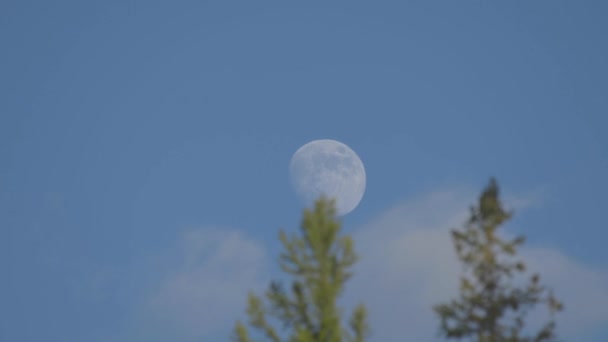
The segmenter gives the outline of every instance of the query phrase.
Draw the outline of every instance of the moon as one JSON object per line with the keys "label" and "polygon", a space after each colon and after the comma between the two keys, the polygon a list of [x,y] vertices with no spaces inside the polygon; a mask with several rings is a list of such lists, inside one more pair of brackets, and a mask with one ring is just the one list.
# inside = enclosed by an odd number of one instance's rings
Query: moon
{"label": "moon", "polygon": [[347,214],[357,207],[364,194],[366,185],[366,175],[363,163],[357,154],[345,144],[335,140],[326,139],[312,141],[300,147],[292,157],[289,168],[291,182],[297,195],[306,205],[310,205],[322,195],[335,199],[337,214],[341,216]]}

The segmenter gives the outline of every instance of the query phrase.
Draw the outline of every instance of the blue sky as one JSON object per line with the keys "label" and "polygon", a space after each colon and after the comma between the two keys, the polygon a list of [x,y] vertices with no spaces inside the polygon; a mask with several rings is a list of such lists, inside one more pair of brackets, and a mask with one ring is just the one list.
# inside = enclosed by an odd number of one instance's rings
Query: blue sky
{"label": "blue sky", "polygon": [[[457,223],[491,175],[497,177],[508,204],[518,209],[508,232],[526,234],[530,261],[549,268],[546,273],[567,300],[562,333],[572,341],[606,341],[608,309],[608,253],[605,248],[608,181],[608,96],[608,24],[605,19],[608,7],[603,1],[474,2],[470,1],[343,3],[324,4],[273,2],[263,3],[127,1],[2,1],[0,8],[0,341],[225,341],[233,321],[244,312],[246,290],[263,287],[276,273],[277,229],[296,230],[302,209],[288,182],[288,164],[293,151],[310,140],[325,138],[343,141],[357,152],[367,168],[367,191],[358,208],[343,219],[345,231],[356,236],[363,260],[348,296],[369,303],[378,323],[373,341],[399,340],[398,329],[411,322],[412,340],[432,342],[437,323],[430,313],[416,314],[450,292],[449,287],[435,289],[420,303],[421,279],[431,284],[450,284],[452,269],[443,271],[451,252],[446,230]],[[365,281],[370,275],[385,276],[375,260],[396,276],[383,297],[369,296]],[[403,298],[398,309],[386,307],[391,295]],[[390,256],[383,248],[390,241],[400,241]],[[438,272],[420,274],[425,265]]]}

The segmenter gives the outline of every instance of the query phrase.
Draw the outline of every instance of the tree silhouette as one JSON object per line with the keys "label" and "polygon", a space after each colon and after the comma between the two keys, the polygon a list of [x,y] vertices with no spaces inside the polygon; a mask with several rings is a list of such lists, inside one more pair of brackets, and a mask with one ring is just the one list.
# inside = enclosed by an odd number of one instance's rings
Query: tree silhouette
{"label": "tree silhouette", "polygon": [[[495,180],[491,179],[489,184],[480,196],[478,206],[471,208],[470,218],[462,230],[452,230],[452,237],[458,258],[464,265],[465,271],[460,280],[460,291],[459,298],[448,303],[434,306],[434,310],[440,318],[440,334],[449,339],[466,339],[481,342],[538,342],[555,340],[555,327],[554,314],[563,309],[562,305],[547,287],[541,286],[538,272],[532,275],[525,286],[518,287],[513,284],[514,276],[525,272],[526,266],[521,260],[516,260],[517,247],[524,243],[524,237],[520,236],[508,241],[498,236],[497,229],[513,215],[504,210],[499,199],[499,189]],[[525,319],[530,309],[541,303],[546,304],[550,314],[550,320],[537,332],[529,336],[524,333]]]}
{"label": "tree silhouette", "polygon": [[[351,237],[346,235],[340,235],[341,223],[336,219],[335,201],[322,198],[316,201],[312,210],[305,209],[300,230],[302,235],[288,237],[282,230],[279,238],[285,250],[280,256],[279,263],[282,271],[293,277],[290,291],[286,291],[280,282],[272,282],[265,294],[265,301],[251,292],[248,297],[247,314],[250,325],[272,342],[288,341],[293,342],[364,342],[368,329],[365,306],[360,305],[355,308],[350,319],[348,328],[343,327],[341,319],[341,311],[336,301],[344,289],[344,285],[351,275],[350,269],[357,260]],[[252,342],[247,326],[238,321],[234,329],[233,342]],[[270,320],[282,322],[282,331],[272,326]]]}

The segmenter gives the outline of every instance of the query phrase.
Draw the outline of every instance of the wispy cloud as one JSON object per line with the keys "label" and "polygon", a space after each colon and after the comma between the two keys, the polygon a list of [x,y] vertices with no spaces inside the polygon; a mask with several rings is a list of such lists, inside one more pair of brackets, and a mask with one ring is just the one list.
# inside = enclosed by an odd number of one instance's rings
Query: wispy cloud
{"label": "wispy cloud", "polygon": [[137,335],[139,339],[156,341],[165,340],[182,341],[209,340],[214,334],[228,332],[238,312],[242,312],[246,301],[247,291],[260,287],[264,283],[265,267],[268,263],[264,248],[254,240],[248,238],[236,230],[200,229],[186,232],[175,247],[173,253],[174,260],[173,270],[164,275],[144,302],[139,318],[141,325]]}
{"label": "wispy cloud", "polygon": [[566,254],[554,249],[539,247],[532,247],[523,249],[522,254],[531,269],[539,270],[544,281],[555,289],[556,293],[566,306],[566,310],[560,315],[558,323],[559,328],[570,341],[583,341],[579,337],[585,332],[608,326],[608,270],[595,268],[568,257]]}

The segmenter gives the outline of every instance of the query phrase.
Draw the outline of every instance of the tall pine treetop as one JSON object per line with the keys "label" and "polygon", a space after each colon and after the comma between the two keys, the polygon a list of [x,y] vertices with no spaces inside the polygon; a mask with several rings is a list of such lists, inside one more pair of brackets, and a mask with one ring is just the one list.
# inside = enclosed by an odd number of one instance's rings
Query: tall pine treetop
{"label": "tall pine treetop", "polygon": [[[524,273],[526,268],[523,261],[516,259],[517,247],[523,244],[524,238],[520,236],[510,240],[503,239],[497,232],[498,228],[511,217],[512,213],[505,211],[499,199],[499,189],[496,181],[492,178],[489,184],[482,193],[477,206],[471,208],[471,215],[464,228],[452,231],[453,241],[458,258],[464,266],[465,270],[460,280],[460,296],[448,303],[437,305],[433,308],[440,319],[440,334],[449,339],[465,339],[481,342],[532,342],[551,341],[555,339],[555,327],[554,314],[562,309],[562,305],[547,287],[540,285],[540,276],[536,273],[531,276],[525,285],[517,286],[515,275]],[[525,319],[528,312],[539,304],[546,304],[551,319],[535,333],[529,335],[524,333]]]}
{"label": "tall pine treetop", "polygon": [[[265,294],[265,301],[253,293],[249,294],[247,313],[250,325],[269,341],[276,342],[364,342],[368,331],[366,309],[361,305],[357,306],[351,316],[348,327],[343,327],[342,312],[337,303],[339,297],[342,293],[346,282],[351,276],[351,268],[357,260],[350,235],[340,235],[341,225],[336,216],[335,201],[322,198],[316,201],[312,210],[305,210],[298,235],[289,236],[281,230],[279,237],[284,249],[279,258],[280,269],[293,279],[288,292],[280,282],[272,282]],[[237,322],[234,332],[233,340],[237,342],[252,342],[249,332],[243,323]],[[271,322],[281,322],[281,328],[277,329]]]}

